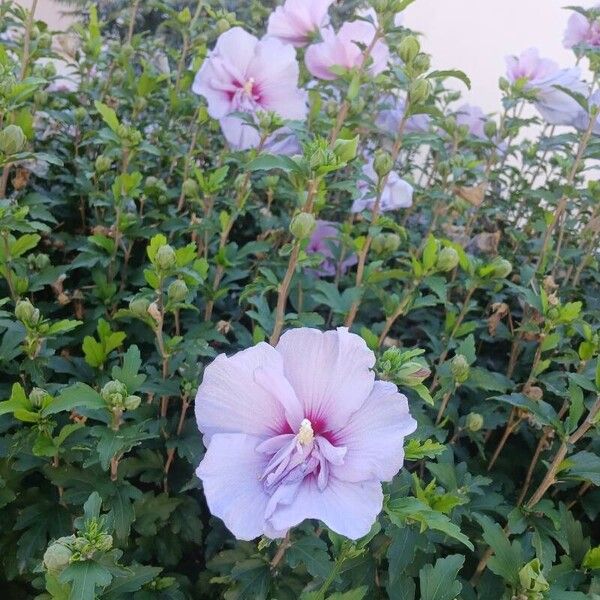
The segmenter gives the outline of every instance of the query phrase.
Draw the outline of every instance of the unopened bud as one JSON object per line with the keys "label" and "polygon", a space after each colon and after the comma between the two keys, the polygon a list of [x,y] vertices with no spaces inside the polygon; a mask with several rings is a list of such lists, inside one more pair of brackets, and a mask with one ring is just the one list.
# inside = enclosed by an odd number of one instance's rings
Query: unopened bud
{"label": "unopened bud", "polygon": [[457,252],[454,248],[450,247],[445,247],[440,250],[438,255],[436,264],[436,268],[438,272],[447,272],[451,271],[458,265],[459,261],[459,256]]}
{"label": "unopened bud", "polygon": [[26,137],[20,126],[14,125],[9,125],[0,132],[0,152],[7,156],[10,155],[17,154],[24,149],[26,142]]}
{"label": "unopened bud", "polygon": [[73,553],[71,549],[71,545],[76,537],[73,536],[66,536],[60,538],[51,544],[44,553],[43,559],[43,563],[46,570],[51,573],[59,573],[69,565]]}
{"label": "unopened bud", "polygon": [[314,215],[311,213],[301,212],[293,217],[289,227],[291,233],[298,239],[305,239],[311,236],[315,229],[316,225],[316,221]]}
{"label": "unopened bud", "polygon": [[167,244],[160,247],[157,252],[155,258],[155,262],[158,268],[164,271],[170,270],[176,266],[176,254],[174,249],[169,245]]}
{"label": "unopened bud", "polygon": [[339,139],[334,143],[333,152],[340,162],[349,162],[356,158],[358,148],[359,136],[357,136],[351,139]]}
{"label": "unopened bud", "polygon": [[167,293],[169,301],[177,303],[178,302],[182,302],[188,296],[189,290],[185,282],[181,279],[177,279],[169,285]]}
{"label": "unopened bud", "polygon": [[102,534],[99,538],[96,546],[99,552],[107,552],[112,548],[113,544],[113,539],[112,535],[108,534]]}
{"label": "unopened bud", "polygon": [[380,233],[373,238],[372,247],[375,253],[380,254],[390,254],[394,252],[399,248],[401,240],[397,234],[393,233]]}
{"label": "unopened bud", "polygon": [[105,384],[101,391],[101,396],[108,406],[112,408],[123,408],[125,399],[127,396],[127,388],[123,383],[117,380],[112,380]]}
{"label": "unopened bud", "polygon": [[193,198],[198,196],[199,192],[199,187],[197,181],[191,178],[187,178],[183,183],[182,188],[183,193],[186,198]]}
{"label": "unopened bud", "polygon": [[150,303],[146,298],[140,297],[131,300],[129,304],[129,309],[135,316],[140,317],[146,317],[147,313]]}
{"label": "unopened bud", "polygon": [[425,54],[421,53],[414,59],[413,64],[413,69],[416,74],[420,75],[426,72],[430,69],[431,65],[431,60],[429,56]]}
{"label": "unopened bud", "polygon": [[493,270],[493,276],[499,278],[506,278],[511,273],[513,268],[512,264],[508,260],[498,257],[492,262]]}
{"label": "unopened bud", "polygon": [[417,38],[412,35],[408,35],[402,39],[399,45],[398,49],[398,53],[402,61],[406,64],[411,64],[418,55],[420,51],[420,44]]}
{"label": "unopened bud", "polygon": [[469,365],[464,355],[458,354],[452,359],[451,364],[451,370],[452,376],[454,380],[457,384],[461,384],[465,382],[469,377],[470,369]]}
{"label": "unopened bud", "polygon": [[141,402],[141,398],[138,396],[134,395],[130,395],[125,399],[124,404],[124,408],[127,410],[131,411],[136,409],[140,406]]}
{"label": "unopened bud", "polygon": [[412,83],[409,89],[409,100],[411,105],[416,105],[423,104],[428,98],[431,92],[431,85],[429,81],[425,79],[418,79]]}
{"label": "unopened bud", "polygon": [[394,164],[392,157],[387,151],[381,150],[377,150],[375,154],[373,161],[373,168],[379,179],[382,179],[388,175],[392,171]]}
{"label": "unopened bud", "polygon": [[112,164],[112,160],[108,156],[104,155],[100,155],[96,158],[95,165],[95,169],[98,174],[102,174],[108,171]]}
{"label": "unopened bud", "polygon": [[529,386],[523,390],[524,394],[530,399],[534,401],[538,401],[542,400],[543,396],[543,391],[540,387],[536,386]]}
{"label": "unopened bud", "polygon": [[491,139],[495,137],[497,133],[497,125],[495,121],[493,120],[488,120],[484,125],[484,132],[487,137]]}
{"label": "unopened bud", "polygon": [[484,423],[484,419],[482,415],[478,413],[471,412],[467,416],[465,422],[465,426],[468,431],[472,432],[476,432],[482,429]]}
{"label": "unopened bud", "polygon": [[223,18],[221,18],[217,20],[216,24],[216,28],[218,33],[221,34],[229,30],[231,26],[227,19]]}
{"label": "unopened bud", "polygon": [[49,396],[48,392],[40,388],[35,387],[37,388],[33,388],[29,395],[29,399],[33,407],[38,409],[42,407],[44,400]]}
{"label": "unopened bud", "polygon": [[40,319],[40,311],[34,307],[28,299],[17,302],[15,309],[15,317],[24,324],[31,327],[37,325]]}

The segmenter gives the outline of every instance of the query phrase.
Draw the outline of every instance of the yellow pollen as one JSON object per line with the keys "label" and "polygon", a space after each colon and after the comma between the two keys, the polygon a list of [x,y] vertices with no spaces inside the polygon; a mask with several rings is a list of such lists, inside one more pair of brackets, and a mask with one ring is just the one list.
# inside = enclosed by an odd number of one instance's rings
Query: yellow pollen
{"label": "yellow pollen", "polygon": [[246,94],[251,95],[252,93],[255,80],[251,76],[248,80],[243,86],[243,90]]}
{"label": "yellow pollen", "polygon": [[300,428],[297,435],[297,439],[300,444],[305,446],[310,444],[314,439],[314,433],[311,422],[307,419],[303,419],[301,423]]}

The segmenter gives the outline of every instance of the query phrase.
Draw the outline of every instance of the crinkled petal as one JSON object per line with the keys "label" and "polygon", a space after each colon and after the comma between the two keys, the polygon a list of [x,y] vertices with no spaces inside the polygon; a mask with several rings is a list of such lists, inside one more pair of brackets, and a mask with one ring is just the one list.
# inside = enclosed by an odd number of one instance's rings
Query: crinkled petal
{"label": "crinkled petal", "polygon": [[[286,415],[285,399],[280,401],[273,390],[286,385],[281,356],[278,352],[266,343],[262,343],[240,352],[231,357],[221,354],[206,368],[203,379],[196,396],[195,411],[199,429],[205,436],[205,444],[209,444],[211,435],[218,433],[244,433],[257,436],[270,437],[291,431]],[[264,382],[258,383],[255,377],[257,369],[268,369],[273,381],[273,389],[266,388]]]}
{"label": "crinkled petal", "polygon": [[[260,438],[241,434],[215,434],[212,439],[205,456],[196,471],[203,484],[204,492],[211,513],[221,519],[236,538],[243,540],[251,540],[267,532],[265,513],[269,498],[259,479],[266,463],[267,458],[256,451],[256,446],[261,442]],[[273,527],[269,526],[269,531],[274,532]]]}
{"label": "crinkled petal", "polygon": [[251,148],[255,148],[259,145],[260,139],[260,135],[256,128],[237,117],[231,116],[220,118],[220,123],[223,134],[230,146],[235,150],[246,150]]}
{"label": "crinkled petal", "polygon": [[376,479],[380,481],[391,481],[402,467],[404,459],[404,438],[415,431],[417,424],[410,414],[406,396],[400,394],[393,383],[376,381],[369,397],[359,410],[353,414],[348,424],[334,434],[333,439],[335,446],[347,447],[347,451],[342,464],[331,466],[333,476],[341,480],[355,482]]}
{"label": "crinkled petal", "polygon": [[316,477],[310,476],[303,481],[290,505],[279,505],[269,520],[270,524],[278,530],[288,529],[297,525],[306,519],[318,519],[335,532],[354,540],[358,539],[368,534],[382,508],[383,496],[381,484],[377,481],[354,483],[346,482],[330,477],[324,490],[319,490]]}
{"label": "crinkled petal", "polygon": [[303,404],[306,418],[311,420],[315,433],[339,429],[348,422],[350,415],[360,408],[371,392],[374,381],[374,374],[371,370],[375,363],[375,356],[360,336],[351,333],[345,328],[339,328],[335,331],[322,332],[312,328],[301,328],[286,332],[281,338],[276,348],[283,358],[285,376],[291,384],[299,400]]}

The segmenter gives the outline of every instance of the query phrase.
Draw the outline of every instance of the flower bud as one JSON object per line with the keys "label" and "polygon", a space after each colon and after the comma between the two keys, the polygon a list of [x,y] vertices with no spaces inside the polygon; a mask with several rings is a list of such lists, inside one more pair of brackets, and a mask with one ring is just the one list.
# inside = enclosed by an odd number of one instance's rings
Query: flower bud
{"label": "flower bud", "polygon": [[95,169],[98,174],[102,174],[108,171],[112,164],[112,160],[108,156],[104,155],[99,155],[95,161]]}
{"label": "flower bud", "polygon": [[140,405],[141,403],[141,399],[139,396],[135,395],[130,395],[125,399],[124,404],[124,408],[129,411],[137,409]]}
{"label": "flower bud", "polygon": [[37,388],[33,388],[29,395],[29,400],[32,406],[37,409],[42,408],[43,403],[45,398],[49,396],[48,392],[40,388],[36,387]]}
{"label": "flower bud", "polygon": [[436,267],[437,272],[448,272],[453,270],[458,264],[459,260],[459,256],[457,252],[454,248],[450,247],[445,247],[440,250],[437,258]]}
{"label": "flower bud", "polygon": [[452,376],[454,380],[457,384],[461,384],[465,382],[469,377],[470,369],[469,365],[466,359],[463,355],[459,354],[452,359],[451,364],[451,370]]}
{"label": "flower bud", "polygon": [[138,297],[131,300],[129,304],[129,310],[136,316],[142,318],[146,316],[150,303],[148,299],[142,297]]}
{"label": "flower bud", "polygon": [[484,125],[484,132],[487,137],[491,139],[495,137],[497,133],[497,125],[495,121],[493,120],[488,120]]}
{"label": "flower bud", "polygon": [[191,178],[187,178],[183,183],[182,188],[183,193],[186,198],[193,198],[199,196],[199,188],[198,184],[196,180]]}
{"label": "flower bud", "polygon": [[42,74],[46,79],[50,79],[54,78],[57,74],[56,66],[52,63],[48,63],[44,64],[42,68]]}
{"label": "flower bud", "polygon": [[358,146],[359,137],[357,136],[351,139],[340,139],[336,140],[333,147],[333,151],[336,157],[342,162],[349,162],[356,158]]}
{"label": "flower bud", "polygon": [[508,260],[498,257],[492,263],[493,269],[492,276],[499,278],[506,278],[512,272],[513,266]]}
{"label": "flower bud", "polygon": [[159,180],[158,178],[153,176],[148,176],[150,177],[147,177],[144,183],[144,192],[148,195],[152,194],[159,186]]}
{"label": "flower bud", "polygon": [[229,30],[231,26],[227,19],[223,18],[221,18],[217,20],[216,24],[216,28],[218,33],[221,34]]}
{"label": "flower bud", "polygon": [[316,221],[314,215],[311,213],[301,212],[293,217],[289,227],[290,232],[298,239],[302,240],[310,237],[315,229],[316,225]]}
{"label": "flower bud", "polygon": [[465,426],[468,431],[472,432],[476,432],[482,429],[484,423],[484,419],[482,415],[478,413],[471,412],[467,416],[465,422]]}
{"label": "flower bud", "polygon": [[34,100],[35,104],[39,106],[43,106],[47,103],[49,95],[48,94],[45,90],[37,90],[34,94]]}
{"label": "flower bud", "polygon": [[36,269],[38,270],[42,270],[47,267],[50,263],[50,258],[47,254],[41,253],[40,253],[35,256],[34,263]]}
{"label": "flower bud", "polygon": [[392,171],[394,164],[392,157],[387,151],[381,150],[377,150],[375,154],[373,161],[373,167],[375,172],[380,179],[382,179],[386,176]]}
{"label": "flower bud", "polygon": [[425,73],[430,69],[431,65],[431,60],[429,56],[425,54],[421,53],[415,59],[412,66],[415,73],[419,75]]}
{"label": "flower bud", "polygon": [[169,245],[167,244],[160,247],[157,252],[155,258],[155,262],[158,268],[164,271],[170,270],[176,266],[176,257],[175,250]]}
{"label": "flower bud", "polygon": [[375,253],[380,254],[390,254],[396,251],[400,245],[400,237],[394,233],[380,233],[373,238],[372,247]]}
{"label": "flower bud", "polygon": [[52,43],[52,39],[51,35],[45,32],[38,37],[36,41],[37,41],[38,48],[43,49],[49,49]]}
{"label": "flower bud", "polygon": [[413,387],[420,384],[431,375],[430,369],[420,363],[413,361],[409,361],[401,366],[401,367],[396,373],[395,381],[399,385],[405,385],[409,387]]}
{"label": "flower bud", "polygon": [[24,324],[30,327],[37,325],[40,319],[40,314],[39,309],[34,308],[30,301],[27,299],[18,302],[15,308],[15,317]]}
{"label": "flower bud", "polygon": [[169,301],[177,303],[178,302],[182,302],[188,296],[189,290],[185,282],[181,279],[177,279],[170,284],[167,292]]}
{"label": "flower bud", "polygon": [[113,544],[113,538],[111,534],[107,534],[100,535],[96,545],[97,550],[101,552],[107,552],[112,548]]}
{"label": "flower bud", "polygon": [[418,79],[412,83],[409,89],[409,101],[411,105],[416,105],[423,104],[428,98],[431,92],[431,85],[429,81],[425,79]]}
{"label": "flower bud", "polygon": [[398,53],[402,61],[406,64],[411,64],[420,52],[420,44],[417,38],[412,35],[408,35],[402,39],[399,45],[398,49]]}
{"label": "flower bud", "polygon": [[101,396],[108,406],[112,408],[123,408],[125,399],[127,396],[127,388],[123,383],[117,380],[112,380],[105,384],[101,391]]}
{"label": "flower bud", "polygon": [[538,386],[529,385],[526,389],[523,390],[525,396],[534,401],[538,401],[542,400],[543,396],[543,389]]}
{"label": "flower bud", "polygon": [[9,125],[0,132],[0,152],[6,155],[10,155],[17,154],[24,149],[26,142],[26,137],[20,126],[14,125]]}
{"label": "flower bud", "polygon": [[537,557],[525,565],[519,572],[519,579],[520,585],[523,591],[527,592],[526,597],[537,600],[541,600],[546,596],[546,592],[550,591],[550,586],[543,574],[540,561]]}
{"label": "flower bud", "polygon": [[73,553],[70,546],[76,537],[72,536],[66,536],[58,539],[49,546],[45,552],[43,558],[43,563],[46,570],[51,573],[59,573],[69,565]]}

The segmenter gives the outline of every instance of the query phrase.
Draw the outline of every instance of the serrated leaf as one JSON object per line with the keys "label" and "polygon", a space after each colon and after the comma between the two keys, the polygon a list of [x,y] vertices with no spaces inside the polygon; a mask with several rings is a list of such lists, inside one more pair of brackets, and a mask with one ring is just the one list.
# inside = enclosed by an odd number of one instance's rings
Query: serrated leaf
{"label": "serrated leaf", "polygon": [[42,410],[42,415],[47,416],[61,412],[84,408],[88,409],[97,410],[106,409],[106,405],[99,393],[89,386],[83,383],[79,382],[62,390],[58,397],[53,400],[51,404]]}
{"label": "serrated leaf", "polygon": [[71,564],[60,574],[59,581],[63,583],[71,583],[72,589],[68,600],[95,600],[98,591],[111,583],[112,579],[112,574],[107,568],[94,561],[90,560]]}
{"label": "serrated leaf", "polygon": [[454,600],[460,593],[462,589],[462,585],[457,579],[458,572],[464,564],[465,558],[463,555],[452,555],[445,558],[438,559],[434,565],[429,564],[424,566],[420,571],[419,576],[421,595],[421,600]]}

